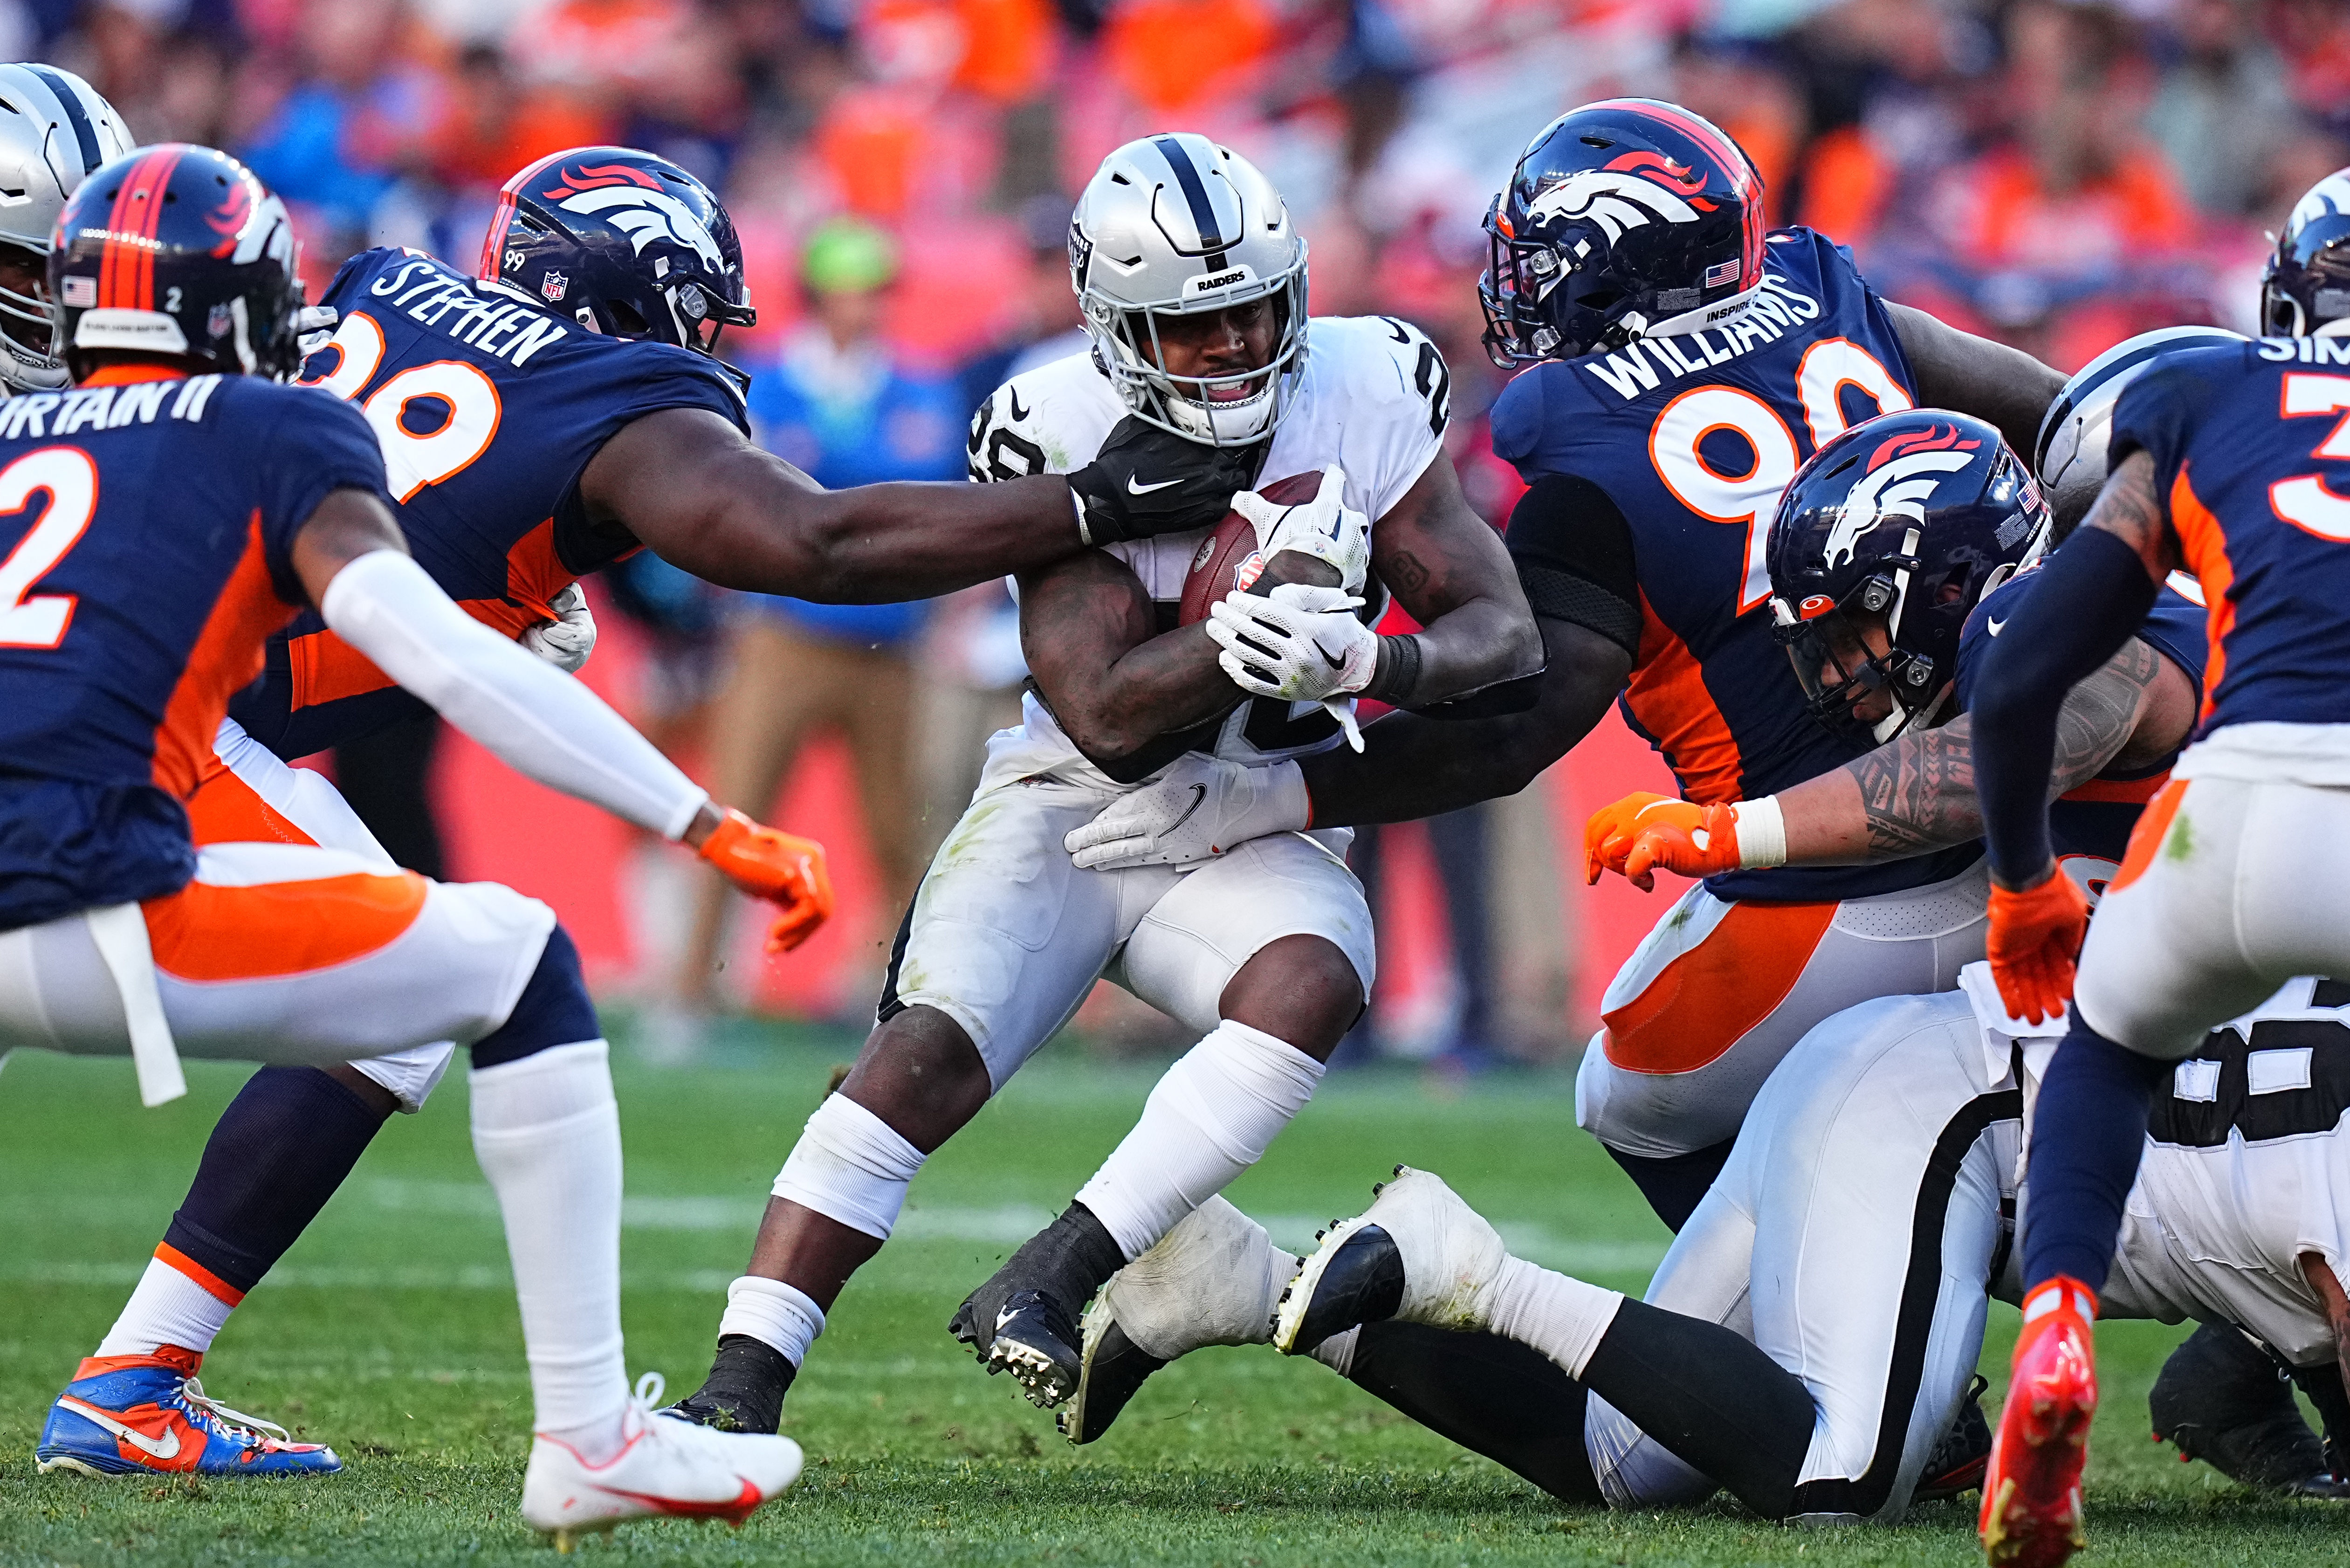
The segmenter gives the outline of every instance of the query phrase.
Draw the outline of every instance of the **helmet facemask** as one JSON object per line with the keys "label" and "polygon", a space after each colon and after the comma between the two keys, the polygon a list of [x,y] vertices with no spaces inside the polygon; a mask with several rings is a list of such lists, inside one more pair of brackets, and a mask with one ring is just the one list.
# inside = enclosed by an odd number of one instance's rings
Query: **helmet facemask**
{"label": "helmet facemask", "polygon": [[0,240],[0,263],[24,265],[31,274],[32,293],[0,284],[0,382],[14,391],[56,389],[68,383],[69,375],[58,348],[59,315],[49,297],[46,279],[47,248],[13,240]]}
{"label": "helmet facemask", "polygon": [[[1901,646],[1902,613],[1909,597],[1916,560],[1895,558],[1890,572],[1871,576],[1849,591],[1843,601],[1825,605],[1808,598],[1799,609],[1773,599],[1774,638],[1784,647],[1805,695],[1808,715],[1826,727],[1881,745],[1914,726],[1929,727],[1948,701],[1952,683],[1933,657]],[[1871,692],[1885,691],[1890,704],[1885,715],[1866,719],[1853,711]]]}
{"label": "helmet facemask", "polygon": [[[1173,299],[1129,308],[1092,291],[1081,296],[1086,328],[1094,345],[1096,359],[1134,416],[1189,440],[1214,447],[1252,445],[1270,436],[1290,411],[1306,347],[1305,247],[1301,239],[1292,268],[1252,289],[1188,306]],[[1212,315],[1263,300],[1275,314],[1273,339],[1266,364],[1242,370],[1191,378],[1166,371],[1164,324],[1175,318]]]}

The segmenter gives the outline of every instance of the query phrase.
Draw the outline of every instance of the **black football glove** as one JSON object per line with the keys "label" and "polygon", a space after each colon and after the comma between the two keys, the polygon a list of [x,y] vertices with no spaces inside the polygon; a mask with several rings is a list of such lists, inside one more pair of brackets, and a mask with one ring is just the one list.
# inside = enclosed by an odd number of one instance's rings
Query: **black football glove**
{"label": "black football glove", "polygon": [[1205,446],[1130,415],[1118,421],[1092,462],[1066,476],[1082,509],[1081,531],[1087,545],[1098,545],[1212,526],[1230,510],[1233,494],[1251,488],[1271,443],[1220,448]]}

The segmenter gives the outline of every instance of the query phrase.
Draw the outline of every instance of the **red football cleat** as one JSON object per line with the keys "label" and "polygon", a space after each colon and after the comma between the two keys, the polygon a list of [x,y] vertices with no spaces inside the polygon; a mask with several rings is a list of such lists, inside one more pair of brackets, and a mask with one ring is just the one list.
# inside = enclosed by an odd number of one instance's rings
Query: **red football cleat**
{"label": "red football cleat", "polygon": [[2086,1542],[2083,1529],[2082,1482],[2090,1425],[2097,1402],[2092,1324],[2096,1310],[2095,1294],[2078,1282],[2059,1276],[2034,1289],[2024,1300],[2024,1327],[2014,1352],[2012,1379],[1985,1477],[1979,1527],[1988,1563],[2008,1568],[2056,1568]]}

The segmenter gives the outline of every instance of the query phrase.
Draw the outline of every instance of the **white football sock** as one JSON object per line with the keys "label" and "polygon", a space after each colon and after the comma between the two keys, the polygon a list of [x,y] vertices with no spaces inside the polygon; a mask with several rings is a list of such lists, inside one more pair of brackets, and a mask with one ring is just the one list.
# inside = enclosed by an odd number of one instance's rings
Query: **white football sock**
{"label": "white football sock", "polygon": [[790,1284],[748,1274],[733,1281],[728,1288],[726,1307],[718,1330],[720,1335],[743,1334],[760,1340],[777,1351],[795,1367],[803,1365],[810,1343],[823,1332],[826,1315],[812,1298]]}
{"label": "white football sock", "polygon": [[94,1354],[100,1357],[152,1354],[164,1344],[203,1354],[207,1351],[243,1295],[206,1273],[203,1282],[166,1259],[160,1248],[111,1328]]}
{"label": "white football sock", "polygon": [[1226,1019],[1171,1066],[1155,1086],[1136,1126],[1076,1195],[1118,1242],[1128,1262],[1150,1247],[1180,1220],[1262,1158],[1272,1139],[1308,1101],[1325,1071],[1324,1064],[1267,1033]]}
{"label": "white football sock", "polygon": [[607,1044],[601,1039],[543,1050],[529,1056],[470,1073],[473,1139],[480,1165],[499,1199],[513,1268],[536,1405],[536,1428],[577,1448],[589,1463],[601,1463],[619,1447],[629,1398],[619,1314],[619,1235],[622,1187],[619,1124],[608,1073]]}
{"label": "white football sock", "polygon": [[1486,1295],[1486,1324],[1490,1332],[1532,1347],[1578,1379],[1624,1299],[1623,1293],[1607,1290],[1510,1256],[1506,1258]]}

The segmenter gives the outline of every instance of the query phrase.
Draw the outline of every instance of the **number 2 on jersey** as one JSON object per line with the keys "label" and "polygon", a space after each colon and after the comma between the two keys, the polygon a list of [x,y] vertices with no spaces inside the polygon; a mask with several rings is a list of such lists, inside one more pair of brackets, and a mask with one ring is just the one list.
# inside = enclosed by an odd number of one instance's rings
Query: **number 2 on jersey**
{"label": "number 2 on jersey", "polygon": [[[1771,513],[1802,462],[1794,431],[1767,401],[1745,390],[1720,384],[1696,388],[1675,398],[1658,414],[1648,440],[1652,465],[1668,490],[1690,511],[1717,523],[1746,525],[1745,567],[1736,610],[1742,615],[1768,600],[1770,589],[1765,556]],[[1877,414],[1911,409],[1913,402],[1882,364],[1865,348],[1841,337],[1814,342],[1798,365],[1796,392],[1814,450],[1848,428],[1840,394],[1849,386],[1871,400]],[[1751,462],[1742,472],[1717,468],[1700,450],[1709,435],[1733,431],[1751,448]]]}
{"label": "number 2 on jersey", "polygon": [[[391,377],[360,405],[377,436],[385,462],[390,490],[396,501],[405,503],[422,488],[447,481],[480,457],[494,439],[503,410],[495,386],[477,367],[460,358],[411,367]],[[335,369],[309,383],[350,401],[376,373],[387,348],[380,327],[365,312],[354,312],[343,320],[328,346],[340,351]],[[410,429],[406,421],[413,410],[437,402],[446,415],[428,434]]]}
{"label": "number 2 on jersey", "polygon": [[78,599],[72,595],[30,595],[30,589],[79,542],[94,514],[99,480],[92,459],[76,447],[53,447],[28,454],[0,471],[0,515],[22,512],[36,493],[47,491],[49,500],[42,515],[0,565],[0,647],[48,649],[59,647],[72,618]]}

